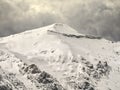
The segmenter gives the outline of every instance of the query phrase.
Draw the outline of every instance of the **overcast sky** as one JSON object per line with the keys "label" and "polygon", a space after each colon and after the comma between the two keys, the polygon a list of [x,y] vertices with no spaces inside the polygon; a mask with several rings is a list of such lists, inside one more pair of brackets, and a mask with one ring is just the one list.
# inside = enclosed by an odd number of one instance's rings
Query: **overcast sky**
{"label": "overcast sky", "polygon": [[120,0],[0,0],[0,36],[6,36],[12,34],[21,32],[27,30],[44,26],[55,23],[64,23],[74,28],[81,33],[87,34],[91,34],[104,37],[113,40],[120,40]]}

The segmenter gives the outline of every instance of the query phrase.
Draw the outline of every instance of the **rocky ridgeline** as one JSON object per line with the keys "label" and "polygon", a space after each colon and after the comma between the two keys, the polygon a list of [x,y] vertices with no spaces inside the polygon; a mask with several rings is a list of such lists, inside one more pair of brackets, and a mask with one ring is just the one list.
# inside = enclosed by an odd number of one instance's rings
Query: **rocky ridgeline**
{"label": "rocky ridgeline", "polygon": [[[74,72],[78,74],[70,75],[66,75],[65,79],[67,82],[66,84],[75,90],[96,90],[97,81],[98,82],[100,81],[102,77],[108,77],[111,70],[111,68],[107,62],[105,61],[98,61],[98,63],[97,64],[93,64],[83,57],[82,56],[80,60],[76,60],[78,59],[72,61],[71,64],[73,66],[81,64],[82,65],[80,70],[80,73],[78,73],[79,71],[76,71],[76,68]],[[11,69],[13,68],[17,68],[18,70],[19,71],[15,70],[22,76],[26,76],[26,79],[33,83],[38,90],[65,90],[57,80],[49,74],[47,72],[43,71],[42,71],[34,64],[29,65],[23,62],[22,60],[18,59],[13,55],[9,53],[7,53],[3,51],[1,51],[0,54],[0,65],[2,68],[2,64],[3,62],[11,64]],[[8,73],[10,72],[4,70],[4,68],[2,69],[1,67],[0,72],[0,90],[27,90],[27,88],[24,84],[24,82],[22,82],[16,77],[16,73]],[[5,62],[8,61],[11,60],[10,62]],[[16,66],[17,64],[17,67]]]}
{"label": "rocky ridgeline", "polygon": [[102,62],[103,61],[97,61],[99,62],[95,65],[94,65],[88,61],[84,58],[82,56],[81,61],[82,62],[76,62],[74,59],[74,63],[79,63],[77,64],[81,63],[82,64],[81,68],[80,73],[76,72],[78,73],[72,75],[72,73],[69,77],[68,75],[66,79],[68,85],[75,90],[96,90],[96,87],[94,87],[98,84],[96,83],[100,81],[102,77],[108,77],[111,70],[111,68],[106,61]]}
{"label": "rocky ridgeline", "polygon": [[79,38],[83,38],[96,39],[103,39],[100,37],[98,37],[90,35],[80,35],[68,34],[58,32],[49,30],[47,31],[54,33],[68,37]]}
{"label": "rocky ridgeline", "polygon": [[43,90],[64,90],[64,89],[56,79],[54,78],[49,74],[44,71],[42,71],[34,64],[29,65],[25,64],[23,65],[22,66],[20,70],[21,74],[26,75],[27,75],[27,79],[28,79],[33,83],[34,83],[37,88]]}
{"label": "rocky ridgeline", "polygon": [[27,90],[23,82],[22,82],[17,78],[15,74],[11,73],[9,73],[5,71],[1,68],[0,69],[0,90]]}
{"label": "rocky ridgeline", "polygon": [[95,90],[95,87],[91,81],[89,77],[85,77],[82,73],[79,77],[79,78],[75,76],[71,76],[66,78],[67,84],[71,87],[69,88],[73,88],[75,90]]}
{"label": "rocky ridgeline", "polygon": [[83,72],[87,73],[90,77],[92,77],[97,80],[99,80],[104,76],[106,76],[106,78],[109,74],[111,70],[111,68],[108,64],[107,61],[97,61],[99,62],[95,65],[94,65],[88,61],[87,61],[84,59],[82,59],[82,62],[84,65],[83,69],[82,67]]}
{"label": "rocky ridgeline", "polygon": [[[21,60],[17,58],[13,55],[12,54],[2,50],[1,52],[0,50],[0,67],[1,65],[0,74],[0,90],[26,90],[29,88],[24,85],[24,82],[22,82],[15,76],[18,74],[20,74],[20,77],[24,76],[28,76],[26,78],[26,80],[30,81],[29,80],[35,85],[38,90],[64,90],[64,89],[56,79],[51,76],[51,75],[44,71],[42,71],[34,64],[28,65]],[[3,64],[7,63],[6,65],[9,65],[8,71],[7,69],[6,71]],[[11,70],[13,70],[13,74],[12,72]],[[9,71],[10,68],[10,73]]]}

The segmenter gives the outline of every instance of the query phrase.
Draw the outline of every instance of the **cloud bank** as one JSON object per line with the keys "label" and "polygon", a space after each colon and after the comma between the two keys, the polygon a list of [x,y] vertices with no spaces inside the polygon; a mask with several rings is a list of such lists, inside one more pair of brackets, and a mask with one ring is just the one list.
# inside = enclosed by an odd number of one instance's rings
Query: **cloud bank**
{"label": "cloud bank", "polygon": [[6,36],[12,34],[18,33],[23,31],[28,30],[55,23],[64,23],[69,25],[79,31],[80,33],[91,34],[104,37],[108,39],[117,41],[120,40],[120,1],[118,0],[0,0],[0,36]]}

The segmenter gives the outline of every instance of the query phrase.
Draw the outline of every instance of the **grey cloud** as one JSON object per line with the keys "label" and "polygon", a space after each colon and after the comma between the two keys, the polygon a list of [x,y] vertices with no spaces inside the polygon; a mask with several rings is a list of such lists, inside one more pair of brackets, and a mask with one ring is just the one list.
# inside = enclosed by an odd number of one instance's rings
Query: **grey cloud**
{"label": "grey cloud", "polygon": [[[104,37],[111,40],[120,40],[120,13],[119,9],[120,9],[119,7],[117,8],[108,7],[106,4],[106,3],[96,1],[86,5],[86,4],[74,6],[76,7],[72,8],[71,8],[69,12],[74,11],[71,14],[73,15],[68,15],[68,18],[71,20],[70,25],[78,30],[82,33],[98,35],[99,36]],[[75,18],[76,17],[78,18]]]}
{"label": "grey cloud", "polygon": [[[21,2],[17,3],[19,2],[15,3],[17,2],[8,2],[4,0],[1,0],[0,3],[0,36],[6,36],[12,34],[18,33],[23,31],[36,28],[47,25],[60,21],[62,22],[60,17],[55,14],[47,12],[38,12],[37,15],[35,11],[35,13],[36,14],[27,12],[29,11],[30,7],[28,4]],[[34,10],[32,11],[34,12]]]}
{"label": "grey cloud", "polygon": [[59,0],[33,0],[1,0],[0,3],[0,36],[6,36],[12,34],[21,32],[27,30],[36,28],[58,22],[67,24],[79,31],[80,33],[91,34],[104,37],[111,40],[116,40],[114,41],[120,40],[120,1],[118,0],[103,0],[105,1],[97,0],[88,0],[90,1],[84,0]]}

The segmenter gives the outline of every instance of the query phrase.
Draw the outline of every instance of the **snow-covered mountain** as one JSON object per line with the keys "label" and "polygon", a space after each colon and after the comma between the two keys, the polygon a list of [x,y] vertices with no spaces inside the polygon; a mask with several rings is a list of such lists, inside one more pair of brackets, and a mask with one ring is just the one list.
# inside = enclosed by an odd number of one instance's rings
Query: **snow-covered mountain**
{"label": "snow-covered mountain", "polygon": [[[0,60],[1,72],[5,72],[5,73],[1,73],[1,77],[3,77],[0,84],[0,88],[3,86],[9,86],[8,89],[0,89],[0,90],[119,90],[120,86],[120,60],[119,62],[120,56],[120,44],[118,41],[117,43],[107,40],[103,38],[94,36],[81,34],[67,25],[58,23],[56,23],[48,26],[36,29],[23,32],[19,34],[12,35],[7,37],[0,38]],[[7,78],[5,77],[9,77],[12,78],[11,73],[16,77],[17,82],[21,83],[20,86],[14,85],[13,80]],[[10,75],[6,76],[7,75],[6,73],[10,73]]]}

